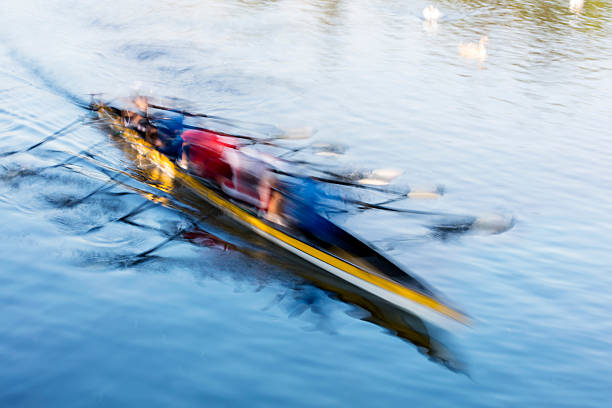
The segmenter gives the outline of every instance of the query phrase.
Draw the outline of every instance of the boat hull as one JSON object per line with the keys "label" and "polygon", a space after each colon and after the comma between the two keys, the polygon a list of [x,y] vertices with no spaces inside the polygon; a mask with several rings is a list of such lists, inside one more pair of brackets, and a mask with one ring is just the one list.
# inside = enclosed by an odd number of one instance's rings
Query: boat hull
{"label": "boat hull", "polygon": [[339,229],[354,242],[359,242],[360,250],[381,261],[396,275],[400,273],[415,284],[416,289],[402,284],[395,279],[384,276],[384,272],[355,261],[359,258],[349,259],[335,254],[330,250],[319,247],[306,239],[300,239],[299,234],[293,234],[281,227],[259,218],[253,210],[226,197],[205,182],[184,171],[142,139],[135,131],[123,127],[115,109],[104,105],[96,105],[95,110],[101,119],[128,142],[137,153],[147,157],[148,162],[157,163],[158,169],[157,177],[163,181],[160,188],[169,192],[178,181],[214,207],[268,241],[296,256],[354,286],[363,290],[392,305],[415,315],[430,323],[447,330],[453,330],[470,323],[469,317],[444,303],[419,281],[406,273],[375,250],[343,230]]}

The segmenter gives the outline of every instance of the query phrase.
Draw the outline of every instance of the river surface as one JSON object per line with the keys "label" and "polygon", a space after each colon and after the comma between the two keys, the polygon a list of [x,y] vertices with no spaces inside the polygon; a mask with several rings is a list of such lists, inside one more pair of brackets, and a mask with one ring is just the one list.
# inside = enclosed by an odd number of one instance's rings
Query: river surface
{"label": "river surface", "polygon": [[[42,1],[1,2],[0,24],[0,407],[79,406],[268,406],[607,407],[612,397],[612,4],[608,1],[496,1],[436,1],[443,15],[436,24],[424,21],[422,11],[429,2],[387,0],[185,1]],[[339,157],[302,154],[325,165],[359,168],[394,167],[404,171],[391,188],[445,186],[439,200],[408,200],[397,204],[410,209],[479,215],[492,213],[515,218],[515,227],[499,235],[481,231],[450,236],[428,233],[417,216],[368,210],[337,220],[414,272],[474,319],[470,328],[419,337],[379,316],[344,289],[320,283],[310,270],[221,220],[199,220],[208,210],[181,205],[142,182],[123,175],[133,164],[78,104],[94,92],[112,100],[138,92],[179,99],[192,110],[284,127],[315,126],[315,142],[342,144],[348,149]],[[460,43],[476,43],[486,34],[486,54],[460,55]],[[111,163],[114,171],[86,164],[85,155]],[[67,126],[55,140],[24,150]],[[178,239],[176,232],[194,224],[197,231]],[[148,256],[133,257],[166,242]]]}

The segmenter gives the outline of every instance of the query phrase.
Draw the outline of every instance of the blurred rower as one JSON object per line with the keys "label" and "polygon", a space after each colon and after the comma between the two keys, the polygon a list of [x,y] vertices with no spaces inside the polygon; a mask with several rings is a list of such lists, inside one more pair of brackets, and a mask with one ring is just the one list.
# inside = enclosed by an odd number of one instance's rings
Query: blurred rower
{"label": "blurred rower", "polygon": [[242,150],[237,138],[209,130],[199,129],[184,131],[181,136],[183,141],[182,150],[181,166],[198,176],[214,182],[225,194],[255,207],[260,211],[267,212],[274,183],[274,176],[270,169],[270,165],[253,153],[249,154]]}
{"label": "blurred rower", "polygon": [[144,139],[165,155],[173,159],[178,159],[181,155],[181,150],[183,143],[181,136],[183,129],[183,115],[171,112],[165,112],[152,115],[148,113],[148,101],[146,97],[142,96],[138,96],[134,98],[133,103],[137,110],[133,111],[126,110],[122,111],[122,118],[124,126],[134,130],[141,134]]}
{"label": "blurred rower", "polygon": [[278,223],[298,230],[310,238],[326,244],[340,242],[344,237],[342,230],[326,218],[327,212],[337,210],[342,200],[342,196],[324,191],[320,183],[310,177],[292,177],[281,182],[277,181],[273,191],[268,219]]}

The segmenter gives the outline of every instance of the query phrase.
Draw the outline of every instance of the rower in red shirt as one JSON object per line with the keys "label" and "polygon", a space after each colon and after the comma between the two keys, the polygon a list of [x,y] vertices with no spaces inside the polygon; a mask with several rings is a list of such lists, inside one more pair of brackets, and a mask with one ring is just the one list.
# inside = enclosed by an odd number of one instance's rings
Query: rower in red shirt
{"label": "rower in red shirt", "polygon": [[210,130],[199,129],[184,131],[181,136],[183,141],[181,165],[198,176],[215,182],[225,194],[255,207],[259,210],[267,211],[270,202],[271,190],[274,178],[267,163],[257,157],[252,156],[240,150],[239,140],[232,136]]}

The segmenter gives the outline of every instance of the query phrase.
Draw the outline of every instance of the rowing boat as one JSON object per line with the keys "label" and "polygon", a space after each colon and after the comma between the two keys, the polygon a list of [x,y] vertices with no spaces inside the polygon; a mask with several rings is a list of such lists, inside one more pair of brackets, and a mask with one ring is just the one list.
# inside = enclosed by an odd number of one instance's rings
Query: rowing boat
{"label": "rowing boat", "polygon": [[[137,161],[138,166],[147,167],[147,174],[153,186],[168,193],[179,184],[186,187],[200,198],[218,209],[238,223],[287,252],[363,291],[387,303],[413,314],[434,325],[446,329],[450,329],[469,324],[469,317],[449,304],[421,279],[403,269],[376,249],[340,227],[332,225],[339,237],[338,242],[322,242],[314,237],[307,236],[293,229],[270,222],[258,216],[258,210],[229,197],[211,183],[185,171],[143,139],[137,132],[124,126],[118,109],[101,103],[94,103],[91,107],[101,121],[126,142],[133,160]],[[324,219],[328,224],[332,222]]]}

